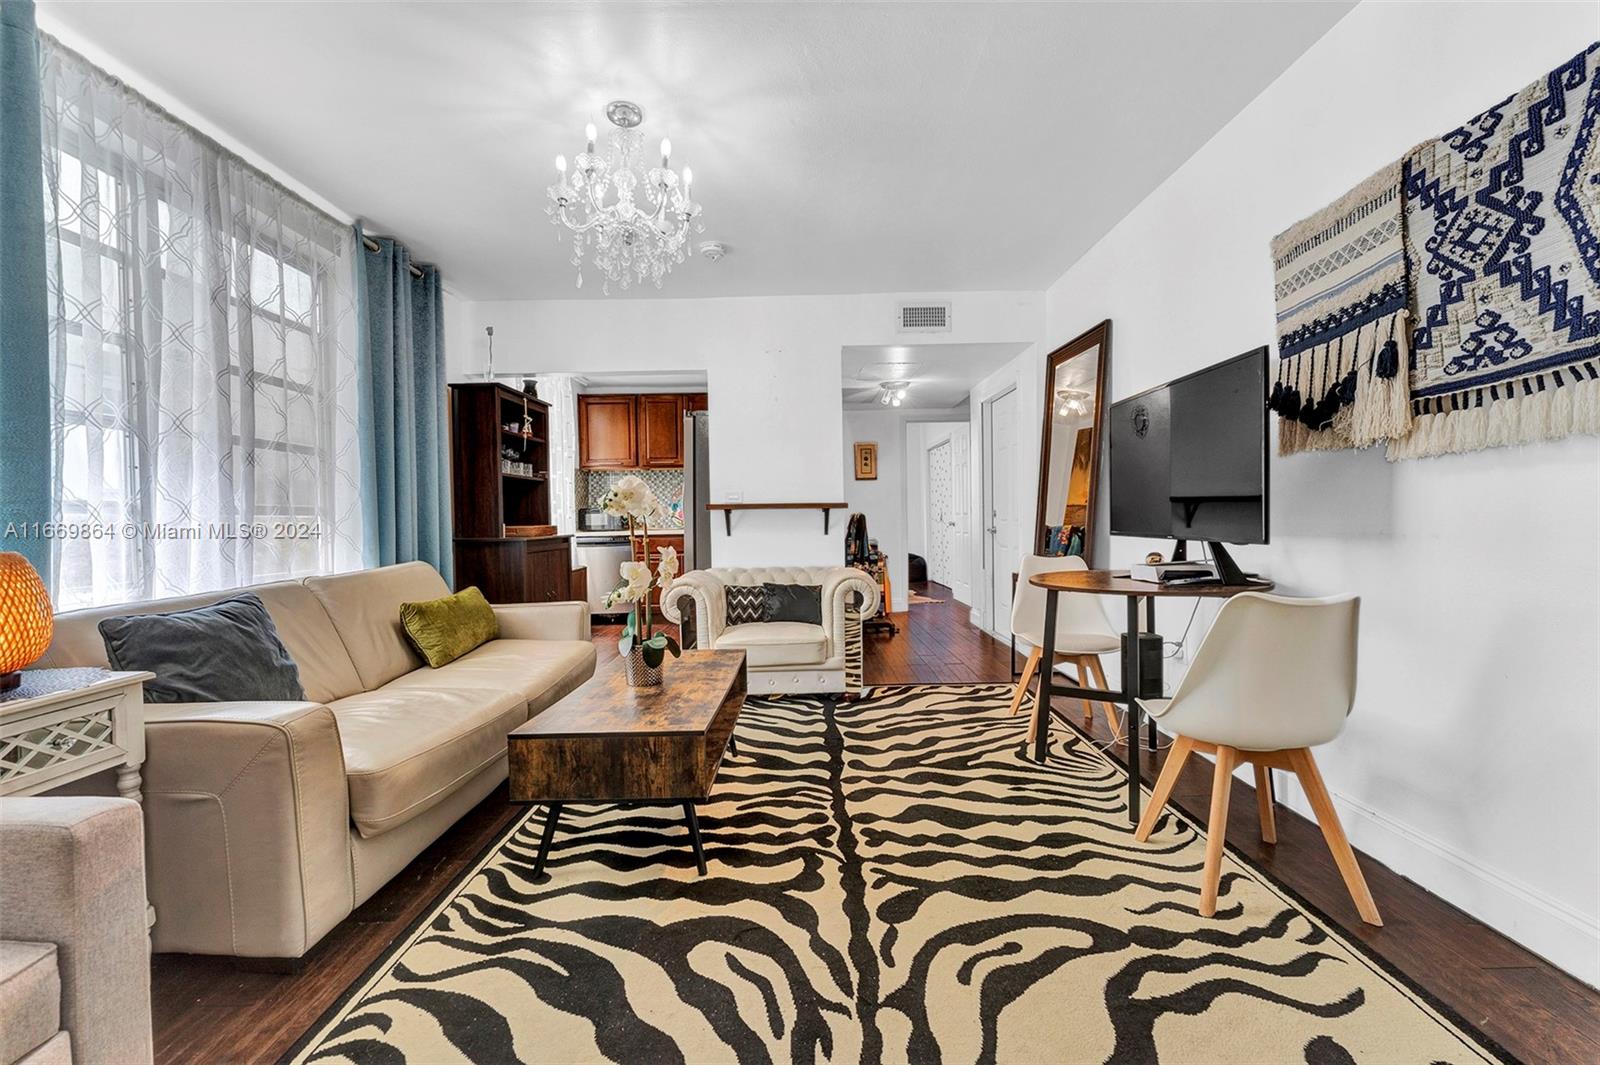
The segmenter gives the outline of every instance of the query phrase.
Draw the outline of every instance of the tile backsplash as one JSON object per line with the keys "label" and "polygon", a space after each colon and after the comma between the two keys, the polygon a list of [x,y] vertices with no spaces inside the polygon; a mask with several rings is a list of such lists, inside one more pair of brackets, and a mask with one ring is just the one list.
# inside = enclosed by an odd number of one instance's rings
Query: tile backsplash
{"label": "tile backsplash", "polygon": [[684,477],[682,469],[590,470],[580,470],[576,473],[576,495],[579,507],[598,508],[615,482],[626,476],[637,476],[651,488],[667,509],[668,517],[656,526],[662,528],[683,528]]}

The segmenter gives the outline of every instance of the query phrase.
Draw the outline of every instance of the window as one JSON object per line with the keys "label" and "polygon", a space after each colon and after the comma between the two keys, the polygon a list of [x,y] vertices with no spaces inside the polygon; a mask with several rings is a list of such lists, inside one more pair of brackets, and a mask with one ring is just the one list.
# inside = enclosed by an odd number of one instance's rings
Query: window
{"label": "window", "polygon": [[44,122],[57,497],[55,539],[58,606],[65,608],[224,588],[356,567],[361,561],[352,233],[48,38],[42,52]]}

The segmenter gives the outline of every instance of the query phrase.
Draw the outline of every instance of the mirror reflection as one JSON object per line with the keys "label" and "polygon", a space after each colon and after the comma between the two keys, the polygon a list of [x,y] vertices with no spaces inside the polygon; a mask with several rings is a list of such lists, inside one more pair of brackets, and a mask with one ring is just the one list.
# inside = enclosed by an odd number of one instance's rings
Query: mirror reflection
{"label": "mirror reflection", "polygon": [[1094,542],[1094,520],[1099,463],[1104,370],[1109,348],[1109,322],[1104,322],[1051,354],[1046,365],[1044,427],[1041,449],[1040,489],[1035,548],[1036,554],[1052,556],[1076,555],[1090,565]]}

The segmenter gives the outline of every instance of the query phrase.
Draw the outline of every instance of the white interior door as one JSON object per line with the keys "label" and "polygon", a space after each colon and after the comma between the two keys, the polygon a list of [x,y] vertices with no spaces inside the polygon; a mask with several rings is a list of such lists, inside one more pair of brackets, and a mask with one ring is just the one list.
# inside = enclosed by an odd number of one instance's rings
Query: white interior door
{"label": "white interior door", "polygon": [[928,488],[927,503],[928,538],[929,555],[928,564],[930,580],[949,586],[951,579],[955,521],[952,512],[953,446],[951,438],[947,437],[927,449]]}
{"label": "white interior door", "polygon": [[988,621],[993,631],[1008,632],[1012,598],[1011,577],[1021,559],[1020,527],[1017,518],[1019,397],[1015,388],[986,403],[985,434],[986,456],[984,466],[987,482],[985,498],[989,511],[985,532],[988,538],[987,575],[990,609]]}
{"label": "white interior door", "polygon": [[972,483],[969,430],[965,426],[954,429],[951,437],[952,466],[950,510],[952,519],[952,551],[949,586],[956,601],[968,605],[972,604],[971,571],[972,544],[971,535],[971,513]]}

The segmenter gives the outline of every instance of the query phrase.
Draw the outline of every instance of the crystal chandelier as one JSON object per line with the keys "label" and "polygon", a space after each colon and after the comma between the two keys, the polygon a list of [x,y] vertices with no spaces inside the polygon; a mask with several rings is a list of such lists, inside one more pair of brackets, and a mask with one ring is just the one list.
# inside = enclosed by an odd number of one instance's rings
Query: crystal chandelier
{"label": "crystal chandelier", "polygon": [[[570,179],[566,157],[557,155],[558,182],[547,189],[550,203],[545,210],[552,224],[570,229],[573,236],[572,264],[577,268],[577,287],[583,285],[583,262],[586,252],[604,277],[603,291],[609,295],[612,282],[627,290],[633,282],[652,281],[658,289],[673,266],[683,263],[690,234],[704,231],[698,220],[702,208],[691,199],[692,171],[685,166],[681,177],[669,167],[670,139],[660,142],[660,165],[646,170],[641,156],[643,111],[637,104],[621,100],[608,103],[605,114],[615,128],[607,140],[604,156],[597,152],[597,129],[591,122],[586,128],[587,149],[576,157]],[[636,191],[643,186],[645,204],[637,202]]]}
{"label": "crystal chandelier", "polygon": [[1056,413],[1058,417],[1065,418],[1075,415],[1080,417],[1088,415],[1088,400],[1091,394],[1087,391],[1070,388],[1065,388],[1057,391],[1056,396],[1058,405]]}

